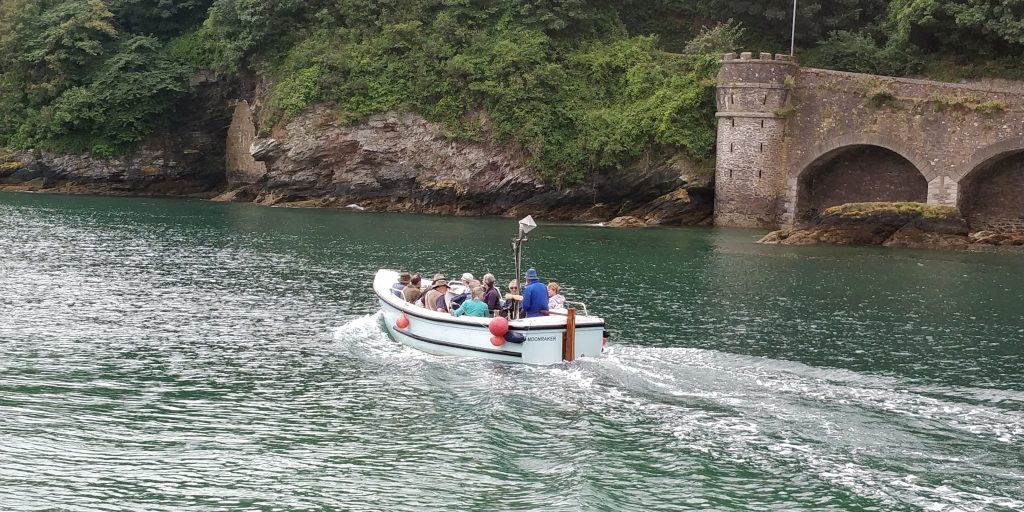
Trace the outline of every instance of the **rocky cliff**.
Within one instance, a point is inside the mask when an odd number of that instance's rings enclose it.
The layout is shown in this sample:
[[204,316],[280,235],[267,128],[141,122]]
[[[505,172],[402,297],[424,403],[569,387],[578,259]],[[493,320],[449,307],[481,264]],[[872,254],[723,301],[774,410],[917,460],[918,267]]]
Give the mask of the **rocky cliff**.
[[230,98],[238,95],[237,81],[208,74],[199,74],[192,81],[192,93],[181,100],[156,133],[141,143],[138,149],[130,155],[108,159],[86,154],[72,155],[38,151],[0,151],[0,190],[19,190],[111,195],[178,195],[210,197],[223,187],[224,179],[225,140],[232,115]]
[[238,105],[229,138],[227,180],[231,188],[218,199],[255,202],[268,205],[341,207],[351,205],[373,210],[435,213],[451,215],[538,215],[548,219],[569,219],[588,222],[604,221],[622,215],[633,215],[646,224],[696,224],[710,222],[713,202],[710,165],[699,166],[675,154],[652,155],[623,170],[597,173],[585,184],[559,188],[546,183],[526,165],[527,154],[515,145],[455,140],[446,136],[444,127],[411,113],[389,112],[374,115],[354,127],[337,123],[327,107],[314,108],[283,126],[275,127],[271,137],[257,138],[249,105],[243,102]]
[[[698,164],[671,152],[647,155],[625,170],[597,172],[585,183],[563,188],[547,183],[526,165],[527,153],[514,144],[456,140],[446,136],[444,127],[411,113],[390,112],[374,115],[356,126],[337,123],[326,106],[315,107],[284,125],[273,128],[271,137],[257,137],[256,123],[265,85],[255,81],[240,88],[239,82],[202,74],[193,81],[193,94],[182,100],[162,128],[128,156],[105,159],[90,155],[66,155],[40,151],[0,152],[0,189],[112,195],[185,195],[295,207],[344,207],[352,205],[371,210],[432,213],[451,215],[536,215],[546,218],[598,223],[628,214],[636,225],[710,223],[713,204],[713,163]],[[488,139],[486,121],[480,139]],[[238,100],[244,94],[253,103]]]

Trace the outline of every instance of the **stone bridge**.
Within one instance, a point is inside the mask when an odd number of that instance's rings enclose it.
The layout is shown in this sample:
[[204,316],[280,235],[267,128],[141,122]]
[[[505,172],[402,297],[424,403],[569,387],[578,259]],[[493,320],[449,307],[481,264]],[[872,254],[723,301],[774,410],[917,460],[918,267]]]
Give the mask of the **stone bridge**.
[[877,201],[910,201],[957,206],[973,229],[1024,230],[1024,84],[956,84],[802,68],[788,55],[725,54],[717,84],[718,126],[715,214],[715,225],[769,228],[788,226],[811,218],[829,206],[852,202]]

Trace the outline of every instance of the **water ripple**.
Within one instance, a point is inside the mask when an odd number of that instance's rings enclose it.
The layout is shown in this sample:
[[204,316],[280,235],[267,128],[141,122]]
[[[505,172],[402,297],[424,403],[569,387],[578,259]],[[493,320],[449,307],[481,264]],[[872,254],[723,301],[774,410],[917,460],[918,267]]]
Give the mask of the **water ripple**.
[[[878,253],[751,253],[741,235],[708,231],[591,232],[584,228],[550,227],[600,282],[591,290],[571,283],[574,270],[535,253],[542,268],[562,269],[569,293],[607,308],[615,342],[604,357],[547,368],[430,356],[389,340],[366,286],[376,266],[408,266],[408,241],[430,237],[437,244],[417,255],[420,268],[484,267],[491,254],[463,254],[469,239],[504,248],[505,237],[492,234],[501,222],[286,211],[196,202],[0,195],[0,324],[0,503],[4,510],[593,510],[910,510],[961,511],[1024,510],[1024,380],[1019,372],[1021,319],[995,305],[1003,292],[987,275],[1010,276],[1017,268],[992,254],[928,260],[929,265],[972,275],[995,291],[971,297],[985,312],[930,303],[925,283],[931,274],[904,273],[903,291],[893,291],[859,266]],[[808,281],[835,291],[825,302],[773,265],[793,260]],[[915,312],[894,323],[886,308],[904,299],[937,307],[935,316]],[[836,273],[855,266],[872,287],[844,286]],[[648,261],[620,256],[639,247],[664,257]],[[961,320],[972,314],[991,327],[986,335]],[[695,278],[673,285],[682,265]],[[906,263],[886,259],[872,263],[876,270]],[[673,317],[651,304],[676,304]]]

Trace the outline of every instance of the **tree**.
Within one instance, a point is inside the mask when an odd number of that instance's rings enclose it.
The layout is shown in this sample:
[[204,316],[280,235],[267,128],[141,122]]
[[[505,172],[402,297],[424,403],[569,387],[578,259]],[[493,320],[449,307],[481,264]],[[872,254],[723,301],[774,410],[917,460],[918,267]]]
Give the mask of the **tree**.
[[160,37],[172,37],[179,34],[183,31],[192,29],[202,23],[213,0],[110,0],[110,8],[115,14],[116,22],[119,28],[125,32],[154,35]]
[[890,6],[888,31],[895,37],[904,39],[930,52],[949,51],[958,54],[977,54],[993,56],[1021,51],[1024,46],[1024,0],[894,0]]
[[23,74],[30,101],[34,103],[43,103],[55,97],[69,87],[82,82],[87,76],[90,67],[102,61],[105,46],[118,37],[118,33],[111,22],[113,15],[102,0],[76,0],[62,2],[47,10],[26,26],[15,66]]

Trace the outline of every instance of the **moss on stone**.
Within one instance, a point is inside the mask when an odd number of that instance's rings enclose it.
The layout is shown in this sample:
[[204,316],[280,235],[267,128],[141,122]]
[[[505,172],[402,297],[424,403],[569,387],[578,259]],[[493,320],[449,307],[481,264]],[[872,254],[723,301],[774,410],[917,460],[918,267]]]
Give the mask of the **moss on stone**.
[[665,200],[683,202],[688,202],[690,198],[688,191],[684,188],[680,188],[676,190],[663,195],[659,198]]
[[0,170],[15,170],[19,169],[23,167],[23,163],[20,161],[11,161],[0,164]]
[[863,80],[861,85],[864,90],[864,95],[870,102],[876,106],[881,106],[895,99],[895,94],[891,86],[891,82],[878,77],[870,77]]
[[459,181],[453,178],[441,178],[443,179],[431,180],[418,180],[421,186],[426,189],[433,190],[444,190],[448,189],[453,190],[459,195],[463,195],[464,191]]
[[934,95],[929,97],[926,101],[931,104],[936,106],[939,110],[948,109],[961,109],[973,111],[988,115],[1004,111],[1009,107],[1006,101],[1002,99],[982,100],[974,96],[968,95]]
[[837,216],[847,218],[863,218],[873,215],[885,213],[902,214],[917,214],[924,218],[935,219],[947,218],[951,219],[959,217],[959,211],[955,206],[936,205],[914,202],[862,202],[860,203],[849,203],[828,208],[824,212],[824,216]]

